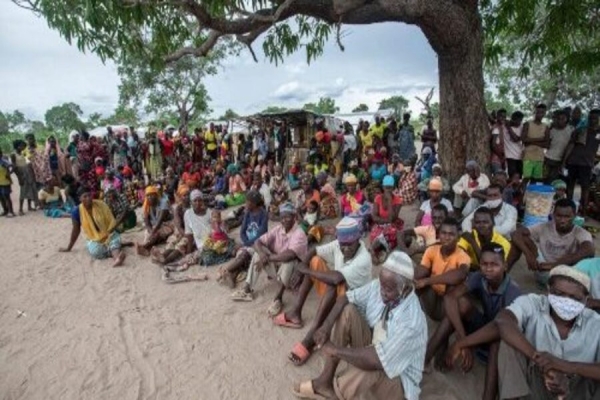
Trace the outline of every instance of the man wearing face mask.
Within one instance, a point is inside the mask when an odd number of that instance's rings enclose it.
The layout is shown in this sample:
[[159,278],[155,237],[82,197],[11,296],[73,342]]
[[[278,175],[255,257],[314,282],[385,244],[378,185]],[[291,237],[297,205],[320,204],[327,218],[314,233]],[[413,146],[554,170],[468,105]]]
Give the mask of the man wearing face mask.
[[[499,184],[491,184],[485,191],[485,195],[487,200],[482,206],[491,210],[494,218],[494,227],[497,232],[506,238],[510,238],[511,234],[516,230],[517,221],[518,217],[518,213],[515,207],[503,201],[502,197],[503,189]],[[471,232],[474,215],[474,213],[470,213],[462,222],[462,232]]]
[[500,399],[529,397],[535,399],[548,399],[552,398],[585,400],[599,399],[600,393],[600,315],[585,307],[590,288],[590,278],[585,274],[568,266],[560,265],[550,271],[547,295],[530,294],[519,297],[496,317],[496,324],[488,329],[489,337],[498,337],[502,340],[498,358]]
[[[378,279],[358,289],[352,290],[338,298],[332,310],[320,329],[316,331],[314,338],[325,359],[325,365],[319,377],[294,386],[293,391],[296,396],[303,398],[323,398],[356,399],[369,391],[377,399],[419,399],[427,335],[427,323],[412,284],[414,269],[409,256],[397,251],[390,254],[383,266]],[[342,375],[335,377],[339,361],[346,361],[349,365]]]

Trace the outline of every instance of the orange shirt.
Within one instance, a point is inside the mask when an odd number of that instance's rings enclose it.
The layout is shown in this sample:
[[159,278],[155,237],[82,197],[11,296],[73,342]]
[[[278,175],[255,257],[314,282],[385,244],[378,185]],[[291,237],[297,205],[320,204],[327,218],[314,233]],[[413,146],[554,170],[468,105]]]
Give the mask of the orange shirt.
[[[462,249],[458,247],[456,249],[452,254],[447,257],[444,257],[441,252],[441,245],[437,244],[427,248],[422,258],[421,265],[426,268],[431,270],[431,276],[437,276],[452,270],[457,269],[462,265],[469,267],[471,260],[468,254]],[[439,295],[444,295],[447,286],[443,284],[432,285],[433,290]]]

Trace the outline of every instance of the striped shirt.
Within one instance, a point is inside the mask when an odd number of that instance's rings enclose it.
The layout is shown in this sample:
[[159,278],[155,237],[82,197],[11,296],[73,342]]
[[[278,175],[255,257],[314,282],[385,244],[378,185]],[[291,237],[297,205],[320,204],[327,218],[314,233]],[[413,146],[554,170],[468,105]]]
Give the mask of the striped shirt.
[[[418,298],[413,291],[396,307],[389,314],[387,324],[387,335],[385,340],[375,345],[376,352],[387,376],[391,379],[400,378],[405,394],[406,399],[410,400],[419,398],[421,382],[424,364],[425,353],[428,337],[426,320]],[[379,280],[374,280],[370,283],[356,290],[349,291],[347,295],[349,302],[355,305],[372,329],[381,320],[385,306],[381,297]]]

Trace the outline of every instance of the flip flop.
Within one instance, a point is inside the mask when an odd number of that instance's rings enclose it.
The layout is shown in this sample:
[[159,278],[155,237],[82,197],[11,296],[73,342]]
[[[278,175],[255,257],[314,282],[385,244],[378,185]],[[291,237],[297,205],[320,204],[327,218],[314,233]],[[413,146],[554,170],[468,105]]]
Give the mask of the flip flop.
[[249,302],[253,301],[253,298],[252,293],[248,293],[242,290],[241,290],[234,292],[231,296],[232,300],[238,302]]
[[[297,342],[293,347],[288,358],[295,366],[301,366],[307,361],[311,354],[311,353],[301,342]],[[293,355],[297,360],[291,359]]]
[[286,320],[285,313],[283,312],[278,313],[273,319],[273,323],[276,325],[293,329],[301,329],[304,325],[300,322],[295,322]]
[[298,385],[294,385],[292,392],[296,397],[303,399],[326,399],[328,398],[319,394],[314,391],[313,382],[311,380],[302,382]]

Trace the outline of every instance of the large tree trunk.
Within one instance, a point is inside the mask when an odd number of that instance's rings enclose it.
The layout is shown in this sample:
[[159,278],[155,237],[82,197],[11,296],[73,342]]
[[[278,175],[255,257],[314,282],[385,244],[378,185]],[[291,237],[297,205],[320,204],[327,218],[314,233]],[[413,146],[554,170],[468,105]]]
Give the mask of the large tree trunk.
[[[488,164],[490,155],[489,132],[484,96],[483,61],[483,43],[482,30],[479,14],[470,15],[470,32],[468,36],[463,36],[461,46],[446,48],[442,47],[438,49],[438,62],[440,86],[440,140],[439,151],[442,164],[450,178],[454,180],[464,173],[466,160],[473,159],[479,162],[482,169]],[[450,29],[446,34],[452,34]]]

